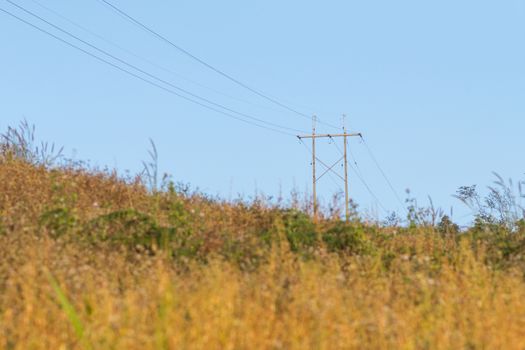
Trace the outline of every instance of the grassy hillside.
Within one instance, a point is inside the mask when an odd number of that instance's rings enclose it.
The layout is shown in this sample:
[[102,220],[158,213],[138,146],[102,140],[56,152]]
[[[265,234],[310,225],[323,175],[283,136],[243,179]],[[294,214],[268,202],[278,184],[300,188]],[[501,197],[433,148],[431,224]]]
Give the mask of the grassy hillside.
[[329,215],[316,223],[296,205],[272,204],[264,200],[226,202],[171,185],[157,192],[148,191],[140,179],[121,179],[110,172],[87,169],[71,163],[51,166],[42,152],[23,142],[4,138],[0,155],[0,349],[363,349],[414,348],[435,349],[487,348],[520,349],[525,347],[525,230],[518,224],[512,228],[500,223],[480,218],[474,227],[462,233],[445,218],[438,226],[414,220],[410,225],[389,226],[366,223],[356,216],[348,225]]

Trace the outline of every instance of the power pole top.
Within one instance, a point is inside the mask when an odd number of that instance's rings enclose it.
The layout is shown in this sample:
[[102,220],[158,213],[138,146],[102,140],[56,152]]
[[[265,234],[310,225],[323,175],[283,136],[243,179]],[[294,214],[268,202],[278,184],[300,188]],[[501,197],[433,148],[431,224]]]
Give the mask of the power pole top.
[[362,133],[345,133],[347,132],[340,134],[323,134],[303,135],[297,135],[297,138],[301,139],[318,138],[325,138],[344,137],[362,137]]

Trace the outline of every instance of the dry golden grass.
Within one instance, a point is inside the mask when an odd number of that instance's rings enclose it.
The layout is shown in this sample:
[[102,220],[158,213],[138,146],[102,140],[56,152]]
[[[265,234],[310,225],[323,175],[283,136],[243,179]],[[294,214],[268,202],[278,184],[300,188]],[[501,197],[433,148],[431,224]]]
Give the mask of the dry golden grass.
[[[333,251],[321,243],[306,252],[294,251],[286,238],[285,228],[277,210],[262,204],[221,203],[196,195],[149,195],[139,183],[127,184],[114,176],[71,169],[51,171],[14,160],[0,160],[0,347],[6,349],[396,349],[525,349],[525,288],[522,265],[511,262],[501,268],[490,262],[485,252],[491,250],[482,243],[476,246],[472,238],[459,239],[440,235],[428,227],[396,234],[390,229],[376,228],[370,243],[375,249],[361,252]],[[57,207],[66,207],[74,214],[76,226],[113,211],[132,208],[149,214],[161,225],[184,223],[176,233],[188,232],[202,240],[195,255],[179,257],[171,251],[83,241],[80,236],[86,232],[73,228],[64,235],[56,236],[50,228],[41,224],[42,213]],[[250,266],[241,258],[223,253],[231,240],[260,252],[262,259]],[[260,228],[267,228],[274,238],[268,246],[255,239]],[[173,200],[185,210],[175,210],[176,218],[171,217]],[[321,224],[320,233],[334,223],[328,220]]]

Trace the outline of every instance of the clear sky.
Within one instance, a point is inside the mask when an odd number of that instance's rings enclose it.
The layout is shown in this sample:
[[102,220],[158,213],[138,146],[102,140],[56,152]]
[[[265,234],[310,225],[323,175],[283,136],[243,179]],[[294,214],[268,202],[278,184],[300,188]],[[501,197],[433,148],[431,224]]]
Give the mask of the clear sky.
[[[357,1],[276,1],[210,1],[194,0],[162,1],[114,0],[112,2],[185,49],[245,83],[309,115],[316,113],[324,122],[339,125],[342,112],[348,115],[349,130],[361,131],[402,199],[407,187],[423,204],[429,195],[436,205],[448,209],[454,205],[456,220],[469,212],[451,196],[459,186],[475,184],[484,187],[493,181],[492,170],[516,180],[523,178],[522,154],[525,146],[525,0]],[[0,129],[24,119],[36,124],[39,137],[65,146],[67,155],[123,170],[140,171],[141,161],[147,159],[148,137],[158,145],[161,171],[171,173],[176,181],[188,182],[206,192],[229,198],[241,193],[250,196],[257,191],[272,195],[289,193],[294,186],[302,192],[311,190],[310,155],[297,139],[242,123],[188,102],[127,75],[69,47],[0,12]],[[32,0],[11,0],[122,59],[191,92],[269,122],[307,131],[311,128],[311,121],[276,106],[227,80],[136,27],[95,0],[38,0],[42,4],[65,17],[59,17]],[[400,205],[358,139],[349,141],[352,151],[367,183],[388,210],[399,210]],[[376,201],[352,172],[350,192],[362,209],[381,212]],[[319,181],[319,191],[325,202],[341,185],[327,176]],[[4,0],[0,0],[0,6],[61,36],[65,37]],[[328,164],[337,160],[339,152],[327,142],[319,147],[319,156]],[[65,18],[91,30],[97,37],[74,26]],[[101,37],[129,50],[124,51],[103,41]],[[319,131],[334,132],[319,126]]]

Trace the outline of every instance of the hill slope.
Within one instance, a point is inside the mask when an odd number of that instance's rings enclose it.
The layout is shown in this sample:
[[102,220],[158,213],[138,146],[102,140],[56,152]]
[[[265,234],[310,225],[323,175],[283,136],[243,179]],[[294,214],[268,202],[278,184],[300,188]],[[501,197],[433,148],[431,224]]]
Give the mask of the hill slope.
[[114,174],[68,166],[53,168],[31,163],[4,149],[0,159],[0,347],[8,349],[55,349],[62,348],[107,349],[189,348],[196,349],[262,349],[461,348],[525,348],[525,288],[522,257],[523,233],[511,233],[497,227],[477,229],[458,235],[452,227],[383,227],[367,225],[357,219],[346,225],[335,218],[326,218],[315,224],[299,209],[259,201],[229,203],[171,186],[152,195],[138,180],[122,180]]

